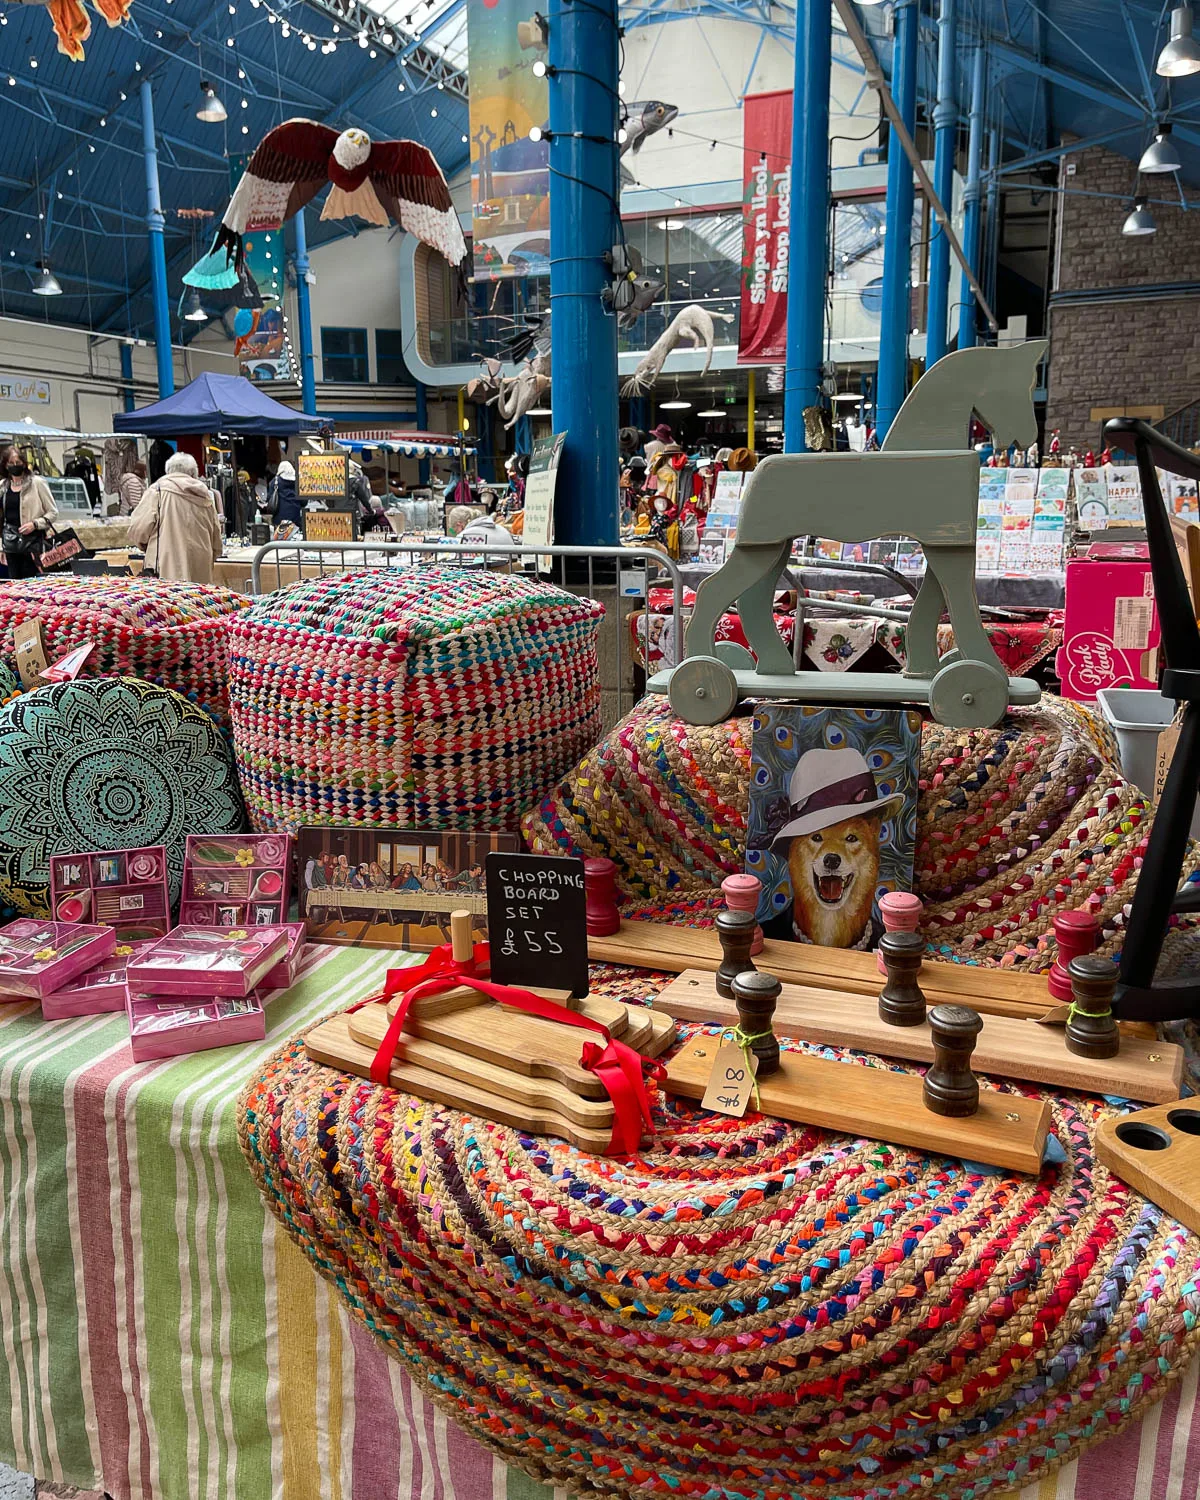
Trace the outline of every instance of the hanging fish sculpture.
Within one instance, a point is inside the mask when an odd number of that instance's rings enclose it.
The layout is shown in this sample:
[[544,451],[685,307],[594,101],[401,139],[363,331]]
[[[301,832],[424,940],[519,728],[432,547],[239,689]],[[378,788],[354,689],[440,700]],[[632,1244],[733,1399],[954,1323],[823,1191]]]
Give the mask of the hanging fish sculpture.
[[[83,43],[91,34],[91,20],[82,0],[16,0],[16,3],[44,5],[49,11],[51,22],[58,40],[58,51],[74,61],[83,61],[84,55]],[[91,0],[110,27],[120,26],[127,19],[133,0]]]
[[623,124],[627,137],[620,147],[620,156],[630,151],[637,155],[647,138],[670,126],[679,114],[678,107],[655,100],[629,104]]

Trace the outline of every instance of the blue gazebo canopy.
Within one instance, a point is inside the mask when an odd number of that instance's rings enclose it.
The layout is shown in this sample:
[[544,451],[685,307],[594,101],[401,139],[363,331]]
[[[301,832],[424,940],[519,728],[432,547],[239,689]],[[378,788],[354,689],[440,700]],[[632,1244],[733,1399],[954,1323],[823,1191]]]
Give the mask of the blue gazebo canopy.
[[172,437],[215,433],[285,437],[320,430],[320,419],[306,415],[273,400],[247,378],[206,372],[172,395],[156,403],[112,418],[115,431],[150,436]]

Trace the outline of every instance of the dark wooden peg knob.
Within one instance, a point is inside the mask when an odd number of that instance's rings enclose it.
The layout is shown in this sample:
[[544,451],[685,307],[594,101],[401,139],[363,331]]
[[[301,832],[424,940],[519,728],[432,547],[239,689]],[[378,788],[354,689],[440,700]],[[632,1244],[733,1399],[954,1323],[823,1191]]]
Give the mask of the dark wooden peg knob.
[[605,856],[584,859],[584,869],[586,912],[586,930],[589,937],[603,937],[615,934],[620,930],[621,921],[617,905],[616,880],[617,868],[614,862]]
[[1120,1049],[1120,1033],[1111,1007],[1119,973],[1116,962],[1093,953],[1071,959],[1067,970],[1072,986],[1072,1011],[1066,1026],[1066,1044],[1069,1051],[1078,1055],[1095,1059],[1104,1059],[1117,1055]]
[[979,1014],[970,1008],[952,1005],[938,1005],[928,1012],[935,1058],[923,1081],[923,1096],[926,1107],[935,1113],[950,1117],[962,1117],[974,1114],[978,1109],[979,1087],[970,1065],[970,1059],[983,1023]]
[[732,981],[733,998],[737,1006],[739,1026],[744,1034],[751,1037],[750,1050],[758,1061],[757,1078],[762,1079],[780,1068],[780,1050],[778,1041],[772,1030],[773,1017],[782,986],[774,976],[754,969],[741,972]]
[[722,950],[722,960],[716,975],[716,992],[725,999],[733,999],[732,981],[738,974],[755,968],[750,956],[756,925],[754,913],[742,910],[725,910],[717,914],[715,924]]
[[890,1024],[900,1026],[920,1025],[926,1020],[926,999],[917,981],[917,976],[922,966],[925,947],[924,939],[917,932],[885,932],[879,944],[885,968],[887,981],[879,997],[878,1010],[881,1019]]

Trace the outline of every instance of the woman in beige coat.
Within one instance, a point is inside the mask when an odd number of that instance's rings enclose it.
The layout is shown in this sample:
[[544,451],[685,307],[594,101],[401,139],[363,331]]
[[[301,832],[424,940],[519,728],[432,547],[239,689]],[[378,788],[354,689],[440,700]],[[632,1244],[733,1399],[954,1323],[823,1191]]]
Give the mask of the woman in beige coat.
[[5,554],[9,577],[15,579],[37,576],[37,570],[32,552],[16,549],[17,538],[49,530],[57,513],[52,494],[46,482],[32,473],[19,448],[14,445],[6,447],[0,455],[0,482],[3,486],[3,531],[13,537],[12,551]]
[[222,537],[212,493],[200,478],[196,460],[186,453],[175,453],[167,460],[165,476],[148,487],[129,520],[128,542],[145,549],[145,569],[160,577],[212,583],[214,562],[222,553]]

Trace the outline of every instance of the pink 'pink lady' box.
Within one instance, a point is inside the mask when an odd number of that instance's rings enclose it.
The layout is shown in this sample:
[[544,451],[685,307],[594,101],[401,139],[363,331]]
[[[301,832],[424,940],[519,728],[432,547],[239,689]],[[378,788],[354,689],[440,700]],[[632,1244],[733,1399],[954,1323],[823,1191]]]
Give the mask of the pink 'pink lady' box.
[[0,999],[43,999],[101,961],[112,956],[117,942],[115,931],[109,927],[20,917],[0,930]]
[[191,1002],[137,993],[131,990],[127,1001],[132,1053],[135,1062],[143,1062],[241,1043],[264,1041],[266,1033],[265,1011],[258,995],[193,998]]
[[1094,701],[1098,690],[1123,685],[1144,689],[1157,687],[1160,628],[1148,558],[1088,557],[1067,561],[1063,635],[1056,662],[1064,697],[1086,702]]
[[139,954],[128,965],[127,978],[131,992],[143,995],[194,996],[200,1003],[218,996],[248,996],[286,953],[290,936],[286,927],[219,928],[181,925]]
[[50,1020],[125,1010],[127,999],[126,969],[131,957],[138,951],[147,948],[149,943],[137,943],[119,943],[112,957],[104,960],[65,986],[44,997],[41,1003],[43,1019]]
[[266,975],[262,985],[262,989],[271,990],[288,988],[295,980],[302,962],[306,941],[306,924],[302,922],[282,924],[289,933],[287,952]]

